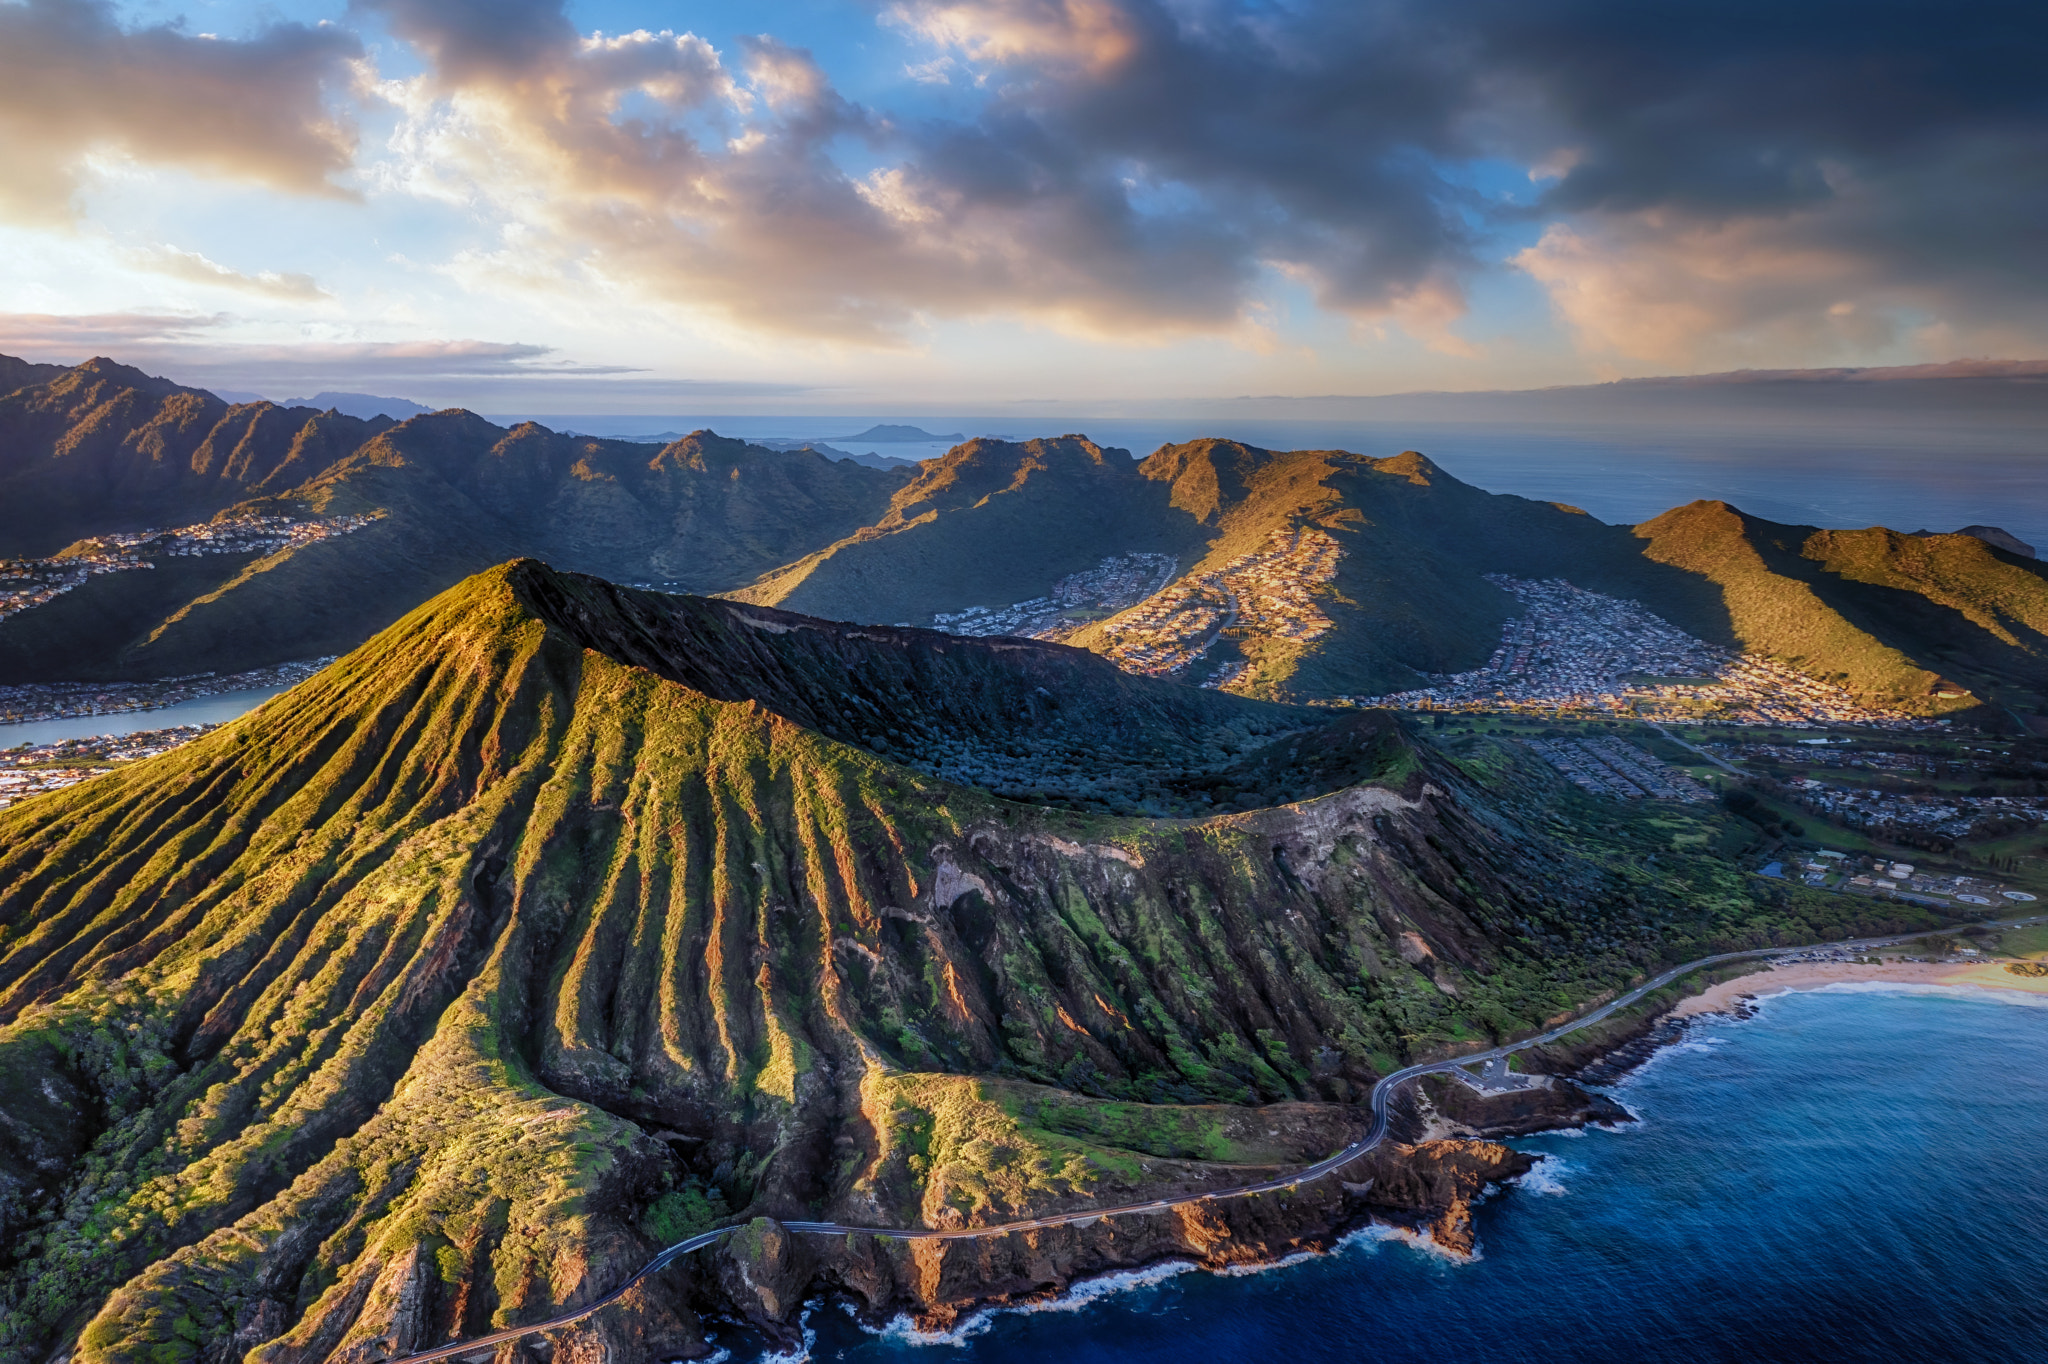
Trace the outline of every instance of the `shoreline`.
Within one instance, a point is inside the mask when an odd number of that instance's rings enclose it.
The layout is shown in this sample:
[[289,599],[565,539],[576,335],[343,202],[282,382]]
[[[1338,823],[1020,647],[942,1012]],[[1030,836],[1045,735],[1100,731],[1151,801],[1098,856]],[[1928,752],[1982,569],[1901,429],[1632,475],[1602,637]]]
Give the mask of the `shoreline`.
[[[1184,1273],[1236,1276],[1276,1271],[1341,1252],[1358,1239],[1397,1240],[1460,1264],[1478,1258],[1478,1248],[1465,1252],[1436,1244],[1426,1226],[1418,1228],[1370,1212],[1335,1229],[1324,1244],[1309,1244],[1267,1260],[1219,1264],[1177,1255],[1082,1276],[1042,1294],[977,1303],[953,1324],[923,1326],[912,1313],[901,1311],[876,1324],[846,1303],[847,1311],[863,1334],[917,1346],[960,1346],[991,1328],[1000,1316],[1051,1311],[1082,1311],[1099,1299],[1153,1286]],[[1881,965],[1823,962],[1790,962],[1722,981],[1681,1000],[1658,1021],[1687,1021],[1711,1015],[1741,1014],[1743,1003],[1844,984],[1893,984],[1947,989],[2015,992],[2048,997],[2048,978],[2019,976],[2005,970],[2003,961],[1969,963],[1893,963]],[[1684,1038],[1683,1030],[1654,1039],[1650,1054],[1663,1051]],[[1594,1123],[1576,1123],[1548,1131],[1583,1131]],[[1630,1044],[1624,1042],[1600,1054],[1591,1065]],[[1519,1185],[1527,1174],[1503,1180],[1501,1188]]]
[[2003,991],[2048,996],[2048,978],[2020,976],[2005,970],[2002,961],[1970,963],[1890,963],[1879,965],[1838,962],[1793,962],[1745,974],[1718,983],[1679,1002],[1666,1017],[1681,1020],[1705,1015],[1734,1012],[1745,996],[1763,998],[1799,991],[1824,989],[1830,985],[1870,983],[1941,987],[1958,990]]
[[[1375,1152],[1392,1136],[1389,1111],[1406,1082],[1545,1044],[1597,1022],[1702,968],[1783,949],[1756,949],[1702,959],[1668,971],[1542,1035],[1458,1060],[1419,1063],[1381,1078],[1372,1092],[1373,1131],[1367,1138],[1292,1175],[1228,1190],[958,1230],[874,1228],[759,1218],[706,1231],[668,1248],[608,1295],[550,1319],[398,1356],[390,1364],[424,1364],[579,1323],[693,1251],[740,1233],[746,1249],[728,1244],[726,1262],[712,1272],[728,1321],[759,1334],[769,1355],[806,1348],[807,1322],[789,1323],[781,1303],[835,1300],[866,1333],[916,1344],[960,1344],[1009,1312],[1078,1310],[1105,1293],[1186,1272],[1238,1274],[1272,1271],[1336,1252],[1354,1237],[1400,1238],[1460,1261],[1478,1257],[1470,1210],[1495,1187],[1518,1184],[1534,1164],[1500,1140],[1544,1130],[1583,1130],[1597,1120],[1567,1118],[1544,1128],[1511,1130],[1483,1119],[1464,1134],[1390,1143],[1400,1157],[1427,1153],[1424,1185],[1472,1186],[1415,1188],[1415,1199],[1366,1199],[1386,1173],[1413,1184],[1416,1170],[1378,1170],[1361,1184],[1309,1192],[1329,1174]],[[1780,964],[1718,982],[1645,1019],[1650,1031],[1610,1040],[1591,1057],[1556,1076],[1568,1086],[1598,1061],[1644,1045],[1643,1059],[1680,1039],[1690,1018],[1717,1013],[1744,1015],[1743,1001],[1799,990],[1862,983],[1974,988],[2048,997],[2048,978],[2016,976],[1999,961],[1878,965],[1811,961]],[[989,1245],[1022,1232],[1029,1241],[1010,1278],[1030,1281],[998,1289],[1005,1268],[986,1253],[963,1276],[989,1282],[942,1287],[947,1249],[955,1243]],[[1147,1224],[1160,1212],[1188,1225],[1112,1236],[1113,1253],[1093,1229],[1123,1214],[1142,1214]],[[798,1251],[795,1242],[822,1235],[840,1243],[850,1262]],[[898,1268],[916,1271],[923,1293],[892,1281]],[[1466,1150],[1488,1168],[1461,1169]],[[1491,1101],[1519,1091],[1494,1091],[1470,1086]],[[1452,1244],[1437,1240],[1439,1225],[1453,1232]],[[1895,938],[1839,946],[1895,945]]]

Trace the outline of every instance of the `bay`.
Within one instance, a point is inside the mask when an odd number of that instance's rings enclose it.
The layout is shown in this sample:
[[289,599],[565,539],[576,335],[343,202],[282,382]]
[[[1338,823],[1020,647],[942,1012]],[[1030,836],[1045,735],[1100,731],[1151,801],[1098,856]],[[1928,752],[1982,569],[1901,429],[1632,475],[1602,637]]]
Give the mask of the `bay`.
[[23,744],[48,744],[70,739],[137,733],[186,725],[226,723],[243,715],[286,688],[272,687],[225,692],[197,698],[159,708],[0,725],[0,750]]

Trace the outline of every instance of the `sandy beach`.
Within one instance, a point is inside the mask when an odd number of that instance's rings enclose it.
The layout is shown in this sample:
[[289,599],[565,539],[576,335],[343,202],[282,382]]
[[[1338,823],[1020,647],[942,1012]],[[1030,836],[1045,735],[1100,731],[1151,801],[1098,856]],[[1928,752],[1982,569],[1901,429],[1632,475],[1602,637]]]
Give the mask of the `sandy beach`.
[[1683,1001],[1673,1011],[1673,1017],[1728,1011],[1742,995],[1766,996],[1848,982],[1871,982],[2001,990],[2048,995],[2048,978],[2015,975],[1998,962],[1942,964],[1938,963],[1902,963],[1878,965],[1817,962],[1796,962],[1745,975],[1716,985]]

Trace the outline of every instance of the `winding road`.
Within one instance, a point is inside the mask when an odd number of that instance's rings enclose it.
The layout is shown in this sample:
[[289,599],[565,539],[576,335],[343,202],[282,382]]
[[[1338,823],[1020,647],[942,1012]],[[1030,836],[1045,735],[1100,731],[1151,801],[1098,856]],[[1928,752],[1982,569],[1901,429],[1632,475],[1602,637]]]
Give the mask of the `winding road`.
[[[1412,1079],[1544,1045],[1604,1019],[1697,969],[1727,962],[1771,957],[1822,949],[1864,949],[1894,945],[1922,934],[1909,934],[1788,948],[1759,949],[1711,955],[1667,970],[1605,1004],[1544,1033],[1485,1051],[1412,1065],[1380,1078],[1369,1095],[1374,1124],[1365,1136],[1331,1156],[1281,1177],[1230,1189],[1054,1215],[1015,1222],[952,1230],[861,1227],[819,1222],[791,1221],[780,1223],[788,1232],[818,1235],[860,1234],[905,1240],[979,1239],[1068,1225],[1087,1225],[1106,1217],[1158,1214],[1180,1205],[1245,1197],[1286,1190],[1326,1177],[1378,1146],[1387,1136],[1391,1098],[1401,1086]],[[738,1227],[729,1226],[706,1231],[662,1250],[628,1280],[595,1301],[546,1319],[393,1359],[387,1364],[418,1364],[486,1351],[497,1344],[578,1322],[620,1299],[640,1282],[688,1254],[717,1242]]]

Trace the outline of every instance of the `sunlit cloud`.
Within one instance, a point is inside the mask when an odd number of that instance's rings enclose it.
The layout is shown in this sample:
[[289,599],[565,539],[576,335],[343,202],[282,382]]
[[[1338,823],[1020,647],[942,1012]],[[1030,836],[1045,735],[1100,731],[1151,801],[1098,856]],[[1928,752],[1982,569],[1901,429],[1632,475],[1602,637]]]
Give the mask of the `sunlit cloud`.
[[200,254],[165,244],[125,251],[122,259],[134,268],[192,283],[289,302],[331,301],[334,296],[307,274],[264,271],[249,275],[218,263]]
[[278,23],[243,41],[196,35],[168,26],[124,30],[111,5],[94,0],[28,0],[0,5],[0,216],[21,222],[60,223],[70,220],[87,158],[109,155],[267,185],[293,193],[342,194],[333,178],[352,166],[356,137],[348,121],[329,106],[328,95],[346,88],[362,48],[356,36],[335,27]]

